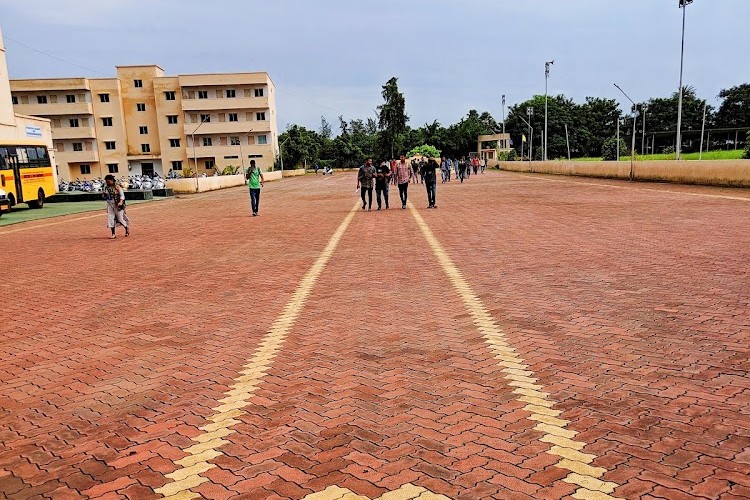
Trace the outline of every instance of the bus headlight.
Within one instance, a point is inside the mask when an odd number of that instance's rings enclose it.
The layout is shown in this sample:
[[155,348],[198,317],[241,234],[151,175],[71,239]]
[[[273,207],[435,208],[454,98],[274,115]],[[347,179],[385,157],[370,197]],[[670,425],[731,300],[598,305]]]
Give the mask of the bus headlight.
[[7,196],[6,192],[4,190],[0,189],[0,198],[6,198]]

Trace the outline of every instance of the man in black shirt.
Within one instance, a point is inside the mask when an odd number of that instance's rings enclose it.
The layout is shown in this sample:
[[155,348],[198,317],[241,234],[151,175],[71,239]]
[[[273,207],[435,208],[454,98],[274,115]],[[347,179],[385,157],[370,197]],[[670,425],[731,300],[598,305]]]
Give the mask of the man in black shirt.
[[436,203],[436,181],[437,175],[436,171],[440,167],[434,159],[430,159],[421,167],[421,172],[426,188],[428,200],[428,208],[437,208]]
[[387,161],[383,161],[376,169],[376,178],[375,187],[377,199],[377,210],[381,210],[381,192],[384,199],[386,211],[389,207],[389,185],[391,177],[391,172]]

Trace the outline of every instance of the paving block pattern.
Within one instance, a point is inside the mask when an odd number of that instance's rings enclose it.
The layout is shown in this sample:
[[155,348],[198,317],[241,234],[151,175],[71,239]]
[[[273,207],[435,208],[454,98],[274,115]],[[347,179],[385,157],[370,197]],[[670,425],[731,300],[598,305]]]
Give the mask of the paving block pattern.
[[750,215],[750,194],[742,190],[643,184],[492,172],[438,187],[438,210],[427,210],[423,185],[411,185],[412,210],[352,211],[354,176],[303,177],[269,185],[262,194],[260,218],[250,218],[249,195],[241,188],[132,207],[133,237],[108,241],[104,213],[62,217],[0,228],[0,238],[17,265],[0,285],[5,300],[5,330],[0,338],[0,491],[2,498],[350,498],[354,499],[441,498],[745,498],[750,497],[749,346],[750,334],[750,233],[741,230]]

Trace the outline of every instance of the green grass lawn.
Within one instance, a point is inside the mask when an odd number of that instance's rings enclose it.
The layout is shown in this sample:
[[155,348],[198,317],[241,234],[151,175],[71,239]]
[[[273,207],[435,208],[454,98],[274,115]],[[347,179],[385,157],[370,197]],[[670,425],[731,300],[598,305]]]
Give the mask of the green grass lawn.
[[[79,213],[100,211],[106,214],[106,205],[104,201],[89,201],[85,202],[47,203],[40,209],[29,209],[26,204],[17,204],[10,213],[5,212],[0,219],[0,227],[24,222]],[[128,200],[126,204],[130,205],[143,203],[143,200]],[[155,198],[154,200],[163,199],[161,198]]]
[[[704,152],[702,156],[702,160],[731,160],[742,159],[745,151],[739,150],[720,150]],[[636,155],[636,161],[675,160],[675,153],[670,154]],[[700,153],[686,153],[682,155],[682,159],[687,160],[699,160]],[[601,161],[601,158],[585,157],[587,158],[574,158],[575,161]],[[631,156],[625,155],[620,156],[621,161],[629,161]]]

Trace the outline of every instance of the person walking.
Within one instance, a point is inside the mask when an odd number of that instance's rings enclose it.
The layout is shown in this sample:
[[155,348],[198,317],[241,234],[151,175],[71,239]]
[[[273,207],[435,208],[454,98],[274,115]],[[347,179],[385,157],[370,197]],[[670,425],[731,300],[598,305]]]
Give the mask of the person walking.
[[479,162],[480,171],[483,175],[485,173],[486,165],[486,161],[483,157]]
[[475,157],[472,157],[471,162],[473,173],[475,176],[478,172],[479,164],[479,159],[477,156],[473,156]]
[[422,175],[423,181],[426,187],[428,202],[428,208],[437,208],[436,203],[436,185],[437,171],[439,168],[437,161],[431,158],[422,165],[420,174]]
[[125,196],[124,191],[121,186],[117,185],[114,175],[109,174],[105,176],[105,183],[103,197],[107,203],[108,226],[111,231],[110,239],[116,239],[116,226],[118,223],[125,228],[125,236],[129,236],[130,233],[128,220],[125,215]]
[[[363,211],[367,207],[368,211],[371,211],[373,188],[373,180],[376,174],[376,170],[372,163],[372,159],[367,159],[364,165],[361,166],[358,173],[357,188],[360,189],[362,201],[363,202],[362,207]],[[368,198],[366,202],[366,194]]]
[[393,172],[394,182],[398,185],[399,194],[402,205],[402,209],[406,209],[408,198],[408,187],[412,174],[412,167],[407,163],[404,155],[401,155],[399,160]]
[[447,182],[447,177],[449,172],[449,168],[448,161],[444,155],[441,159],[440,169],[441,171],[441,183],[443,183]]
[[386,211],[389,209],[389,187],[391,176],[391,170],[387,161],[383,161],[376,169],[376,177],[375,186],[377,202],[377,210],[381,210],[381,194],[384,199]]
[[248,185],[250,194],[252,215],[254,217],[259,215],[259,204],[261,188],[264,186],[264,178],[261,169],[256,166],[255,160],[250,160],[250,166],[247,170],[246,177],[248,180]]
[[458,175],[460,179],[460,182],[463,183],[466,176],[466,174],[468,167],[467,163],[464,157],[462,157],[459,161],[458,166],[459,164],[459,170]]

